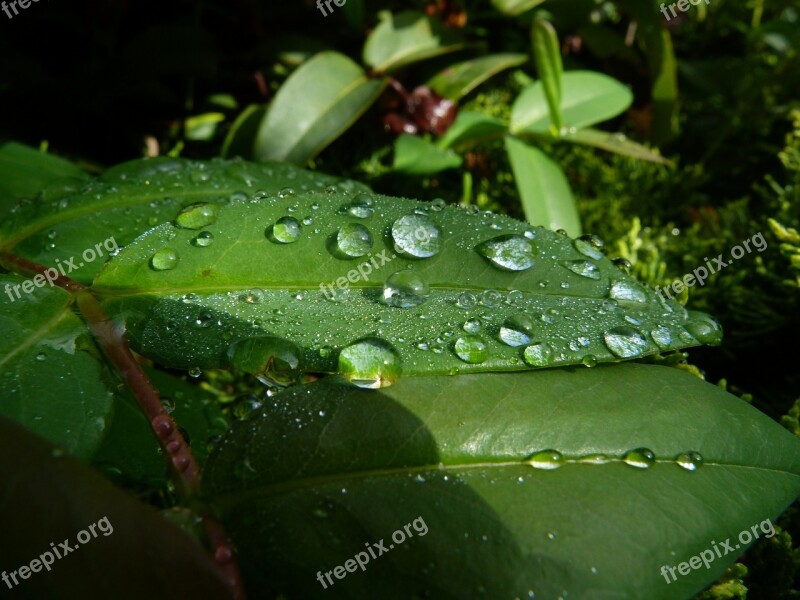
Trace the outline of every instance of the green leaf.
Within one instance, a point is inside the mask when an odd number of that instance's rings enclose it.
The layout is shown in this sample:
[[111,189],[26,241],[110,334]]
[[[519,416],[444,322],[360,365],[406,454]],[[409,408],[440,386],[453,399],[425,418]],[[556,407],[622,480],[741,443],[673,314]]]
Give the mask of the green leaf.
[[461,145],[468,145],[503,135],[507,130],[507,125],[498,119],[481,113],[465,111],[460,111],[456,119],[444,135],[436,143],[442,148],[449,148]]
[[[100,442],[112,413],[113,383],[99,358],[97,348],[83,323],[73,311],[71,295],[59,288],[49,287],[42,277],[43,287],[34,287],[34,283],[14,275],[0,275],[0,330],[3,334],[0,338],[0,415],[13,419],[30,430],[61,446],[70,454],[84,459],[90,457]],[[26,282],[33,292],[27,294],[20,285]]]
[[563,229],[570,235],[577,236],[582,232],[576,202],[570,189],[569,184],[561,168],[540,150],[512,136],[506,136],[505,143],[518,191],[527,220],[533,224],[543,225],[553,229]]
[[284,188],[321,189],[335,184],[347,189],[368,189],[362,185],[321,174],[306,172],[287,164],[273,163],[257,165],[234,161],[213,160],[192,162],[182,159],[161,157],[124,163],[108,170],[99,178],[65,188],[60,184],[41,190],[35,201],[24,200],[4,210],[0,207],[0,250],[9,251],[40,264],[54,267],[72,261],[63,268],[66,275],[82,283],[90,283],[115,248],[124,246],[151,227],[174,218],[181,208],[191,204],[209,201],[222,204],[258,193],[273,194]]
[[[633,99],[631,91],[621,83],[605,75],[589,71],[571,71],[563,74],[562,80],[563,91],[561,105],[564,128],[580,128],[587,127],[619,115],[629,107]],[[511,129],[512,133],[531,132],[547,132],[552,127],[545,92],[540,80],[523,90],[513,105],[511,117]]]
[[0,209],[4,209],[18,198],[34,196],[47,186],[51,184],[56,184],[62,179],[73,179],[84,180],[89,176],[76,165],[58,157],[15,142],[0,143]]
[[607,132],[589,128],[570,132],[553,140],[556,141],[565,141],[590,146],[629,157],[667,165],[673,164],[659,153],[633,141],[628,139],[624,134]]
[[[570,597],[687,598],[713,582],[748,544],[667,585],[661,573],[662,565],[675,566],[719,542],[759,524],[761,538],[768,534],[771,521],[800,494],[800,441],[743,401],[679,369],[633,364],[573,370],[558,369],[533,373],[407,378],[381,393],[322,383],[288,389],[258,415],[236,425],[209,460],[203,485],[239,549],[244,575],[260,598],[282,593],[299,597],[318,596],[323,588],[317,578],[383,539],[385,553],[326,587],[342,597],[371,597],[377,589],[391,589],[394,597],[512,598],[519,597],[555,598],[567,591]],[[644,448],[653,452],[655,463],[640,469],[622,460],[629,451]],[[677,456],[697,451],[703,460],[682,459],[685,465],[702,464],[695,472],[677,465]]]
[[267,106],[258,104],[251,104],[241,112],[232,125],[226,136],[220,153],[222,157],[229,158],[238,157],[249,160],[253,159],[255,142],[260,125],[266,113]]
[[[127,246],[106,267],[92,286],[111,315],[120,315],[134,348],[160,364],[182,368],[230,366],[229,347],[243,339],[275,337],[297,347],[304,371],[339,372],[340,350],[370,337],[394,347],[387,352],[379,342],[374,355],[394,365],[399,357],[404,374],[526,369],[596,360],[609,361],[720,340],[719,326],[703,315],[689,315],[673,300],[663,300],[623,272],[599,251],[600,240],[577,240],[503,216],[372,194],[297,193],[198,209],[196,217],[212,213],[216,220],[189,223],[186,215],[156,227]],[[500,330],[509,318],[525,318],[508,326],[517,332]],[[545,183],[554,176],[545,171]]]
[[[0,564],[13,588],[9,597],[45,598],[153,598],[161,600],[189,598],[229,599],[230,594],[225,583],[201,545],[147,506],[143,505],[96,473],[47,444],[30,432],[0,417],[0,475],[6,491],[0,495],[0,523],[6,543],[0,544]],[[38,569],[23,579],[18,567],[31,565],[34,558],[39,560]],[[73,550],[59,559],[53,555],[53,546],[65,553],[62,540]],[[41,560],[53,559],[48,569],[42,568]],[[10,572],[16,571],[18,585],[14,587]]]
[[498,10],[504,14],[511,16],[517,16],[543,3],[545,0],[492,0],[492,5]]
[[215,135],[218,125],[225,120],[225,114],[218,112],[211,112],[189,117],[184,121],[185,133],[185,139],[197,141],[211,141]]
[[560,47],[556,31],[550,23],[542,19],[534,19],[532,30],[533,54],[537,70],[548,107],[553,130],[557,133],[561,130],[562,122],[561,102],[562,98],[562,85],[561,80],[563,69]]
[[438,22],[417,11],[405,11],[394,14],[388,11],[380,11],[379,16],[380,22],[370,34],[365,44],[363,52],[363,61],[378,73],[386,73],[406,65],[460,49],[464,44],[449,30],[445,28]]
[[512,53],[490,55],[466,61],[452,65],[440,72],[428,81],[427,85],[440,95],[453,100],[457,100],[468,94],[482,83],[503,70],[523,64],[527,59],[526,54]]
[[255,156],[259,161],[282,160],[298,164],[304,164],[314,157],[355,122],[377,98],[386,84],[385,79],[369,79],[361,67],[344,55],[336,52],[322,52],[300,66],[279,89],[260,126],[255,143]]
[[431,175],[447,169],[460,167],[463,159],[453,151],[441,148],[430,141],[418,136],[402,134],[396,140],[394,146],[394,155],[393,170],[411,175]]

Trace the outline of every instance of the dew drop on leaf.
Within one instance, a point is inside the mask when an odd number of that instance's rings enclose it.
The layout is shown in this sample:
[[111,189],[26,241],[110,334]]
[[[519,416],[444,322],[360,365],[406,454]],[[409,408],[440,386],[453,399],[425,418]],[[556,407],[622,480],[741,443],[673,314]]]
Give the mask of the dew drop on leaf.
[[547,342],[533,343],[524,349],[523,358],[526,363],[532,366],[539,367],[545,367],[551,365],[554,359],[554,352],[551,346]]
[[388,277],[384,284],[383,291],[383,302],[389,306],[401,308],[411,308],[422,304],[428,297],[430,290],[428,285],[418,274],[413,271],[408,269],[404,269],[396,272]]
[[472,334],[476,334],[480,332],[481,328],[481,321],[478,319],[470,319],[463,324],[462,327],[465,332]]
[[464,292],[459,295],[457,302],[458,307],[464,310],[468,310],[474,307],[477,303],[477,299],[474,294],[468,292]]
[[365,255],[373,248],[373,239],[371,234],[365,226],[358,223],[350,223],[341,227],[338,231],[336,237],[336,242],[337,250],[347,257],[352,258],[360,257]]
[[192,244],[198,247],[205,247],[210,246],[213,242],[213,234],[208,231],[204,231],[199,234],[192,240]]
[[462,361],[472,364],[479,364],[484,362],[488,357],[488,348],[485,342],[480,336],[474,335],[468,335],[458,338],[455,343],[454,348],[455,353]]
[[650,333],[651,337],[655,342],[661,349],[667,348],[672,342],[672,336],[670,331],[667,327],[660,325],[653,329]]
[[533,244],[528,238],[517,235],[503,235],[484,242],[476,247],[476,251],[491,262],[497,268],[508,271],[523,271],[533,266],[534,262],[535,248]]
[[506,319],[500,329],[499,337],[502,342],[510,346],[514,347],[526,345],[530,342],[533,331],[533,322],[528,316],[520,314],[512,316]]
[[650,467],[655,464],[655,457],[652,451],[646,448],[636,448],[638,449],[631,450],[625,453],[622,460],[628,465],[638,468],[645,469]]
[[436,255],[439,251],[441,246],[440,233],[439,229],[427,215],[410,214],[398,219],[392,225],[391,232],[395,250],[402,255],[417,258],[427,258]]
[[716,345],[720,343],[722,338],[722,330],[719,324],[714,319],[707,315],[693,311],[689,311],[689,320],[685,326],[686,330],[701,343],[706,344]]
[[619,358],[631,358],[639,356],[649,349],[649,344],[642,334],[630,327],[625,326],[621,326],[610,329],[604,333],[605,344],[612,353]]
[[601,276],[600,271],[596,264],[587,260],[576,260],[572,261],[566,261],[561,264],[574,273],[580,276],[595,280],[599,280]]
[[339,370],[346,379],[358,387],[376,389],[387,387],[395,383],[399,377],[401,372],[400,359],[396,351],[385,341],[375,338],[367,338],[349,345],[341,350],[338,362]]
[[700,453],[691,451],[692,452],[683,453],[676,457],[675,462],[681,467],[689,471],[696,471],[703,465],[703,458]]
[[647,301],[647,296],[644,289],[639,284],[624,280],[618,280],[613,282],[609,294],[610,298],[617,300],[634,301],[643,303]]
[[561,453],[555,450],[545,450],[533,454],[527,461],[528,464],[534,468],[545,470],[553,470],[561,467],[564,463],[564,458]]
[[592,259],[599,260],[604,257],[602,250],[604,244],[600,238],[594,235],[584,235],[574,241],[574,247],[582,254]]
[[219,205],[212,203],[196,203],[183,208],[178,214],[176,218],[176,224],[180,227],[186,229],[200,229],[214,223],[217,219],[219,211]]
[[298,240],[301,234],[302,228],[299,222],[294,217],[288,216],[284,216],[277,220],[267,231],[267,235],[271,241],[286,244],[294,242]]
[[174,269],[177,264],[179,259],[178,255],[174,250],[167,248],[163,248],[154,253],[150,260],[150,264],[153,269],[157,271],[162,271]]

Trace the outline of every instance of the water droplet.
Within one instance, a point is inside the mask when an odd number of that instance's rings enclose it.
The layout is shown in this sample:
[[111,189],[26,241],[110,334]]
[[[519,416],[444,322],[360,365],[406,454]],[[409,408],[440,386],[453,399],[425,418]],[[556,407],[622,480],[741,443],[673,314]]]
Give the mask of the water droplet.
[[175,269],[179,259],[178,254],[173,250],[168,248],[164,248],[154,253],[150,261],[151,266],[154,270],[161,271]]
[[355,201],[346,208],[346,213],[353,217],[361,219],[367,219],[374,213],[374,209],[372,207],[372,201],[371,197],[365,194],[362,194],[357,197]]
[[630,261],[625,258],[620,257],[612,259],[612,263],[624,273],[629,274],[632,269],[632,265]]
[[[202,370],[198,367],[192,367],[188,372],[189,376],[193,378],[199,378],[202,374]],[[168,410],[168,412],[172,412],[170,411]]]
[[476,247],[476,251],[501,270],[512,271],[520,271],[528,269],[534,265],[535,248],[534,243],[525,237],[517,235],[504,235],[485,241]]
[[534,453],[527,461],[528,464],[534,468],[545,470],[553,470],[561,467],[564,463],[564,458],[560,452],[550,449]]
[[342,349],[339,355],[339,370],[345,378],[358,387],[373,389],[387,387],[396,382],[400,375],[400,359],[397,353],[389,344],[382,340],[374,338],[368,338],[349,345]]
[[212,325],[214,318],[212,314],[208,312],[201,312],[195,321],[196,325],[203,328],[206,328]]
[[474,335],[468,335],[458,338],[455,343],[454,348],[455,353],[462,361],[472,364],[479,364],[484,362],[488,357],[488,348],[485,342],[480,336]]
[[41,362],[46,360],[47,356],[45,352],[40,352],[35,356],[36,360]]
[[582,361],[581,361],[583,365],[590,368],[594,367],[598,364],[598,360],[596,356],[590,354],[583,357]]
[[644,289],[639,284],[624,280],[617,280],[612,283],[609,296],[613,299],[620,300],[640,302],[647,302],[647,295]]
[[254,375],[263,383],[270,385],[286,386],[296,381],[299,374],[300,352],[297,346],[291,342],[282,338],[271,336],[256,336],[237,341],[228,348],[227,357],[233,367]]
[[465,332],[472,334],[476,334],[480,332],[481,328],[481,321],[478,319],[470,319],[464,323],[462,327]]
[[631,358],[639,356],[645,352],[650,348],[649,344],[642,334],[630,327],[624,326],[620,326],[609,330],[604,333],[605,344],[614,355],[620,358]]
[[210,203],[196,203],[183,208],[178,214],[175,221],[178,226],[185,229],[200,229],[214,223],[217,220],[220,207],[216,204]]
[[522,301],[524,297],[521,291],[517,290],[512,290],[508,292],[506,299],[506,304],[513,305],[518,304]]
[[213,243],[213,234],[208,231],[204,231],[197,235],[192,241],[192,244],[199,247],[207,247]]
[[393,223],[391,231],[395,251],[399,254],[416,258],[426,258],[436,255],[439,251],[441,246],[440,233],[439,229],[429,217],[423,215],[413,214],[399,218]]
[[369,231],[365,226],[358,223],[350,223],[343,226],[338,230],[336,239],[337,249],[345,256],[351,258],[356,258],[366,255],[371,249],[373,245],[373,238]]
[[442,210],[446,205],[446,201],[441,198],[437,198],[432,200],[430,206],[431,210],[438,212]]
[[688,311],[689,319],[685,326],[686,330],[701,343],[716,345],[720,343],[722,339],[722,329],[718,322],[709,316],[696,311]]
[[191,304],[196,302],[199,300],[199,296],[197,294],[193,293],[189,293],[184,295],[181,299],[183,303],[187,304]]
[[495,307],[499,305],[502,300],[502,294],[495,290],[485,290],[481,295],[480,303],[484,306],[489,307]]
[[267,235],[271,241],[285,244],[297,241],[301,235],[302,227],[295,217],[285,216],[277,220],[275,224],[268,228]]
[[264,300],[266,295],[264,291],[259,289],[253,289],[242,295],[238,298],[243,302],[250,304],[257,304]]
[[539,343],[535,343],[525,348],[523,353],[523,357],[526,363],[532,366],[541,367],[545,367],[553,364],[554,352],[551,346],[546,342],[541,342]]
[[295,195],[295,191],[293,188],[289,187],[285,187],[279,191],[278,196],[282,199],[292,197]]
[[600,238],[594,235],[584,235],[574,241],[574,247],[582,254],[592,259],[599,260],[604,257],[602,250],[604,244]]
[[631,450],[624,454],[623,461],[627,464],[634,467],[645,469],[650,467],[655,464],[655,457],[652,451],[646,448],[636,448],[638,449]]
[[233,415],[237,418],[243,420],[251,416],[256,411],[262,408],[263,404],[257,397],[252,394],[247,394],[235,400],[232,410]]
[[601,465],[610,463],[612,459],[606,455],[601,453],[592,453],[594,454],[585,455],[577,459],[577,462],[585,464],[590,464]]
[[601,276],[600,271],[596,264],[587,260],[576,260],[572,261],[565,261],[561,264],[574,273],[583,277],[595,280],[599,280]]
[[477,299],[475,295],[469,292],[463,292],[459,297],[457,301],[457,306],[464,310],[468,310],[474,307],[477,303]]
[[501,341],[510,346],[515,347],[525,345],[529,343],[533,334],[533,323],[531,319],[525,315],[520,314],[509,317],[503,324],[500,329],[499,336]]
[[650,334],[652,338],[658,346],[662,349],[669,347],[672,342],[672,336],[670,331],[667,327],[663,326],[658,326],[652,330],[651,330]]
[[692,451],[690,452],[683,453],[676,457],[675,461],[680,466],[689,471],[696,471],[703,465],[703,458],[701,454],[697,452]]
[[423,303],[428,297],[430,290],[428,284],[416,273],[412,270],[408,269],[404,269],[396,272],[388,277],[384,284],[383,293],[383,298],[385,303],[390,306],[401,308],[409,308],[417,306]]

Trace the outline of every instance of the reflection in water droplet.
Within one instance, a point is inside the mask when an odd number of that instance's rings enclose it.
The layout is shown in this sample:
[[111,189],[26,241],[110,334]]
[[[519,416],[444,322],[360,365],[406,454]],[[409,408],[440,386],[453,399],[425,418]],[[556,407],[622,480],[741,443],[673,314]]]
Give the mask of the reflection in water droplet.
[[411,308],[420,305],[426,300],[430,293],[430,289],[427,283],[416,273],[412,270],[408,269],[404,269],[389,276],[384,284],[383,293],[383,297],[384,303],[392,307],[405,308]]
[[294,242],[298,240],[301,234],[302,228],[301,224],[294,217],[286,216],[277,220],[275,224],[268,228],[267,235],[271,241],[286,244]]
[[207,247],[213,243],[213,234],[208,231],[204,231],[197,235],[192,241],[192,244],[199,247]]
[[649,344],[642,334],[630,327],[624,326],[620,326],[609,330],[604,333],[605,344],[614,355],[620,358],[632,358],[640,355],[649,350]]
[[689,452],[683,453],[676,457],[675,462],[681,467],[689,471],[697,471],[702,465],[704,460],[701,454],[697,452],[691,451]]
[[468,335],[458,338],[455,343],[454,348],[455,353],[462,361],[472,364],[479,364],[484,362],[488,357],[488,348],[485,342],[480,336],[474,335]]
[[645,469],[650,467],[655,464],[655,457],[652,451],[646,448],[638,448],[628,451],[623,457],[623,461],[627,464],[634,467]]
[[517,235],[504,235],[485,241],[476,247],[476,251],[499,269],[509,271],[520,271],[528,269],[534,265],[535,247],[532,241],[525,237]]
[[590,368],[595,367],[598,363],[597,357],[591,354],[584,356],[581,362],[585,366]]
[[161,271],[174,269],[178,263],[179,258],[177,253],[173,250],[168,248],[164,248],[159,250],[151,256],[150,265],[154,270]]
[[629,274],[632,269],[632,265],[630,261],[621,257],[612,259],[612,263],[624,273]]
[[587,260],[576,260],[572,261],[565,261],[561,264],[574,273],[583,277],[595,280],[599,280],[601,275],[597,265]]
[[373,389],[387,387],[396,382],[400,375],[400,358],[394,349],[385,341],[375,338],[368,338],[349,345],[342,349],[339,355],[339,370],[344,377],[359,387]]
[[584,235],[574,241],[574,247],[582,254],[590,258],[597,260],[601,259],[604,256],[602,251],[603,241],[598,237],[594,235]]
[[525,315],[520,314],[512,316],[505,320],[500,329],[499,336],[501,341],[510,346],[515,347],[525,345],[530,342],[533,331],[533,323],[531,319]]
[[688,311],[689,320],[685,326],[686,330],[695,338],[700,342],[706,344],[718,345],[722,339],[722,330],[720,324],[708,315],[695,311]]
[[290,187],[286,187],[286,188],[281,189],[278,194],[279,198],[283,199],[286,198],[292,197],[296,194],[294,189]]
[[637,283],[624,280],[618,280],[613,282],[610,291],[610,298],[618,300],[622,300],[640,302],[647,302],[647,296],[645,290]]
[[216,204],[210,203],[196,203],[186,207],[179,212],[175,220],[177,225],[185,229],[200,229],[213,223],[217,220],[220,207]]
[[660,325],[651,330],[650,334],[652,338],[658,346],[662,349],[669,347],[672,342],[672,336],[670,330],[664,326]]
[[263,383],[270,385],[286,386],[296,381],[299,374],[300,352],[297,346],[291,342],[282,338],[271,336],[254,336],[236,342],[230,345],[227,351],[228,360],[233,367],[254,375]]
[[425,258],[433,256],[439,252],[441,245],[440,232],[438,228],[428,216],[415,214],[411,214],[397,219],[393,224],[391,230],[395,251],[402,255],[417,258]]
[[541,367],[545,367],[551,365],[554,359],[554,352],[551,346],[546,342],[542,342],[538,343],[535,343],[524,349],[523,356],[526,363],[532,366]]
[[462,327],[465,332],[472,334],[476,334],[480,332],[481,328],[481,321],[478,319],[470,319],[463,324]]
[[464,310],[468,310],[474,307],[477,303],[477,299],[475,295],[469,292],[463,292],[459,297],[457,301],[458,307]]
[[336,240],[337,249],[345,256],[351,258],[356,258],[366,255],[371,249],[373,245],[373,239],[371,234],[365,226],[359,223],[348,223],[340,228],[337,233]]
[[527,461],[528,464],[534,468],[544,470],[553,470],[561,467],[564,463],[564,458],[561,453],[555,450],[545,450],[533,454]]

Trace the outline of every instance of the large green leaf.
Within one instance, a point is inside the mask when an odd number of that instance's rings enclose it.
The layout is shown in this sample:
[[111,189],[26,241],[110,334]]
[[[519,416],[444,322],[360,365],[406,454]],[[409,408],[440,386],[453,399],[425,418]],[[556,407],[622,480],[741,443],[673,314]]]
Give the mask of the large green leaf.
[[[4,489],[0,497],[0,526],[3,532],[3,542],[0,546],[0,566],[9,583],[2,583],[4,598],[107,598],[130,599],[148,598],[168,600],[187,598],[230,599],[230,594],[225,583],[201,545],[157,513],[114,486],[98,474],[68,457],[30,432],[0,417],[0,476]],[[23,579],[20,567],[32,567],[34,559],[39,564]],[[66,542],[71,550],[68,555],[61,542]],[[60,560],[54,556],[53,548],[60,550]],[[13,587],[12,570],[19,584]],[[6,597],[6,587],[10,583],[13,588]],[[41,561],[50,562],[45,570]]]
[[62,179],[85,179],[89,176],[76,165],[58,157],[15,142],[0,143],[0,208],[4,209],[13,200],[23,197],[30,197],[34,196],[47,186],[58,182]]
[[[331,185],[339,185],[346,189],[367,189],[363,185],[316,173],[309,173],[284,163],[253,164],[235,160],[190,161],[165,157],[127,162],[110,169],[98,178],[66,188],[58,182],[43,190],[33,199],[25,199],[5,209],[0,208],[0,250],[9,251],[40,264],[50,266],[73,259],[74,271],[68,263],[64,265],[64,272],[75,281],[90,283],[116,246],[123,247],[149,228],[174,217],[179,209],[193,203],[207,201],[223,204],[237,198],[278,193],[282,189],[291,188],[298,191],[322,190]],[[102,253],[92,261],[85,260],[83,253],[88,257],[98,254],[98,243]]]
[[[719,326],[703,315],[690,315],[672,300],[663,301],[616,266],[596,247],[600,240],[577,240],[503,216],[372,194],[298,193],[252,201],[248,198],[219,207],[199,207],[147,232],[120,252],[93,284],[109,314],[120,316],[136,349],[163,365],[187,368],[229,365],[229,346],[255,336],[258,347],[268,349],[275,343],[262,336],[275,336],[296,344],[306,371],[351,371],[352,353],[359,354],[360,345],[339,357],[339,351],[365,337],[377,337],[395,349],[374,349],[377,364],[401,362],[404,374],[517,369],[629,358],[719,340]],[[236,346],[246,354],[260,349]]]
[[[563,74],[561,107],[564,127],[571,129],[587,127],[609,119],[623,112],[631,105],[633,98],[632,92],[620,82],[600,73],[589,71],[571,71]],[[544,87],[541,81],[537,81],[522,92],[512,106],[511,125],[511,132],[546,132],[552,127]]]
[[418,136],[404,134],[397,137],[394,147],[394,153],[393,170],[413,175],[425,175],[434,174],[447,169],[459,167],[462,163],[461,157],[453,151],[441,148],[432,142]]
[[282,160],[303,165],[314,157],[343,132],[376,100],[386,84],[385,79],[369,79],[362,68],[346,56],[337,52],[327,51],[319,54],[301,65],[280,88],[269,107],[259,129],[255,142],[255,156],[259,161]]
[[490,55],[469,60],[449,66],[428,81],[428,86],[439,94],[450,99],[457,100],[468,94],[486,80],[503,70],[523,64],[527,59],[526,54],[512,53]]
[[542,225],[556,229],[563,229],[571,235],[578,235],[582,232],[576,203],[562,169],[540,150],[512,136],[506,136],[505,143],[517,187],[526,217],[530,223]]
[[394,14],[388,11],[382,11],[379,15],[380,22],[370,34],[363,49],[363,61],[378,73],[388,72],[408,64],[457,50],[463,47],[463,43],[449,30],[443,27],[442,24],[417,11],[406,11]]
[[[335,569],[382,539],[387,552],[380,556],[359,555],[366,566],[328,584],[324,593],[333,597],[538,598],[687,598],[712,581],[749,545],[736,537],[756,524],[761,538],[770,533],[771,521],[800,493],[800,442],[780,426],[741,400],[676,368],[628,364],[590,369],[404,379],[383,394],[323,383],[293,388],[278,396],[263,412],[236,426],[210,459],[204,481],[206,495],[213,501],[240,551],[241,562],[252,596],[318,597],[324,592],[318,576]],[[728,538],[735,550],[668,584],[661,573],[662,566],[674,567]]]
[[[73,311],[71,295],[59,288],[49,287],[43,277],[40,281],[46,287],[34,287],[34,283],[14,275],[0,275],[0,330],[3,334],[0,338],[0,415],[13,419],[30,430],[61,446],[69,453],[87,459],[99,444],[112,414],[112,400],[114,384],[98,356],[98,351],[85,326]],[[22,283],[33,289],[32,294],[24,291]]]

